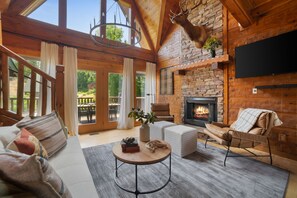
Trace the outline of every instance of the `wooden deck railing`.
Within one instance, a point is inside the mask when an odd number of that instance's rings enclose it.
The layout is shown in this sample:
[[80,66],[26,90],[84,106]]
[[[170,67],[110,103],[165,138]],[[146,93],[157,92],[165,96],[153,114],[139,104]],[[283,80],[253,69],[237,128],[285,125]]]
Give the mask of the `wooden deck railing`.
[[25,69],[30,71],[30,86],[29,107],[29,115],[33,116],[36,109],[36,102],[35,98],[37,97],[36,92],[37,75],[39,75],[41,83],[42,91],[40,94],[42,96],[41,107],[41,114],[44,115],[46,114],[47,103],[47,99],[48,95],[47,91],[48,85],[51,90],[51,108],[52,110],[56,109],[56,79],[50,76],[44,72],[30,64],[23,58],[17,54],[0,44],[0,58],[1,62],[0,67],[0,96],[2,100],[2,103],[0,103],[0,110],[14,114],[13,112],[9,112],[9,99],[9,71],[8,58],[12,58],[16,61],[18,66],[17,77],[17,97],[16,112],[14,118],[19,119],[23,117],[24,103],[24,83],[25,77],[24,73]]

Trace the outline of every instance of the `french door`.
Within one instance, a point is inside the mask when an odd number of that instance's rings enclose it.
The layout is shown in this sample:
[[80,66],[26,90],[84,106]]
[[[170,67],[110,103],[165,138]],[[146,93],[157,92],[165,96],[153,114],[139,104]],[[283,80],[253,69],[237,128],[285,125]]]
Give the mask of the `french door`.
[[77,97],[78,105],[78,109],[79,133],[81,134],[100,131],[104,130],[113,129],[117,127],[117,120],[119,117],[119,113],[121,96],[122,68],[116,69],[107,69],[99,67],[94,67],[87,65],[89,66],[79,66],[77,77],[78,96]]

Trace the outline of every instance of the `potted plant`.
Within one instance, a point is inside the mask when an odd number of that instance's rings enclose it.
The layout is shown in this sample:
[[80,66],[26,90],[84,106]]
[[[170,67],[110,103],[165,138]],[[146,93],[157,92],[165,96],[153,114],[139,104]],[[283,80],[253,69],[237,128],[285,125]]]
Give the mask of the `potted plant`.
[[143,110],[141,110],[138,108],[132,108],[132,110],[128,115],[129,118],[132,118],[137,121],[141,122],[142,125],[139,132],[139,137],[140,141],[146,142],[150,140],[150,130],[148,124],[150,123],[154,123],[156,117],[153,112],[152,112],[145,114]]
[[220,40],[217,39],[219,38],[213,37],[209,37],[205,43],[203,47],[203,48],[208,50],[209,52],[210,50],[211,57],[215,57],[216,55],[216,51],[214,50],[222,44]]

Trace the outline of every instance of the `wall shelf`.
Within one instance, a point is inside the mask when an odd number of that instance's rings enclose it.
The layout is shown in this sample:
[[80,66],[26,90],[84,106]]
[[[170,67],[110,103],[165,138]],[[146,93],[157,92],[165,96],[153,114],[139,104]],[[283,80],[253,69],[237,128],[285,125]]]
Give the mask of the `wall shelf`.
[[269,85],[255,86],[255,88],[260,89],[269,89],[284,88],[297,88],[297,84],[281,84],[279,85]]
[[223,54],[225,55],[217,56],[217,57],[204,60],[198,61],[192,63],[184,64],[176,66],[171,67],[170,69],[172,72],[180,70],[189,70],[197,68],[204,67],[207,65],[210,65],[218,63],[222,63],[229,62],[230,58],[231,57],[227,54]]

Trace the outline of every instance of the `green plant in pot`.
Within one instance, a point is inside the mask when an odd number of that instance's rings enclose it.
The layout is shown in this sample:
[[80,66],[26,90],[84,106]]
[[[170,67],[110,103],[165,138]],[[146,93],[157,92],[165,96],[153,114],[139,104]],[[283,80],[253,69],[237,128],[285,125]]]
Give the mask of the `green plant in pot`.
[[219,38],[213,37],[209,37],[205,43],[203,47],[203,48],[208,50],[209,52],[210,50],[211,57],[215,57],[216,55],[216,51],[214,50],[222,44],[220,40],[217,39]]
[[132,118],[137,121],[141,122],[142,125],[139,132],[139,140],[143,142],[146,142],[150,140],[150,129],[148,124],[150,123],[154,123],[156,117],[153,112],[147,113],[145,115],[144,111],[138,108],[132,108],[132,110],[128,115],[129,118]]

